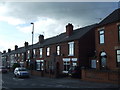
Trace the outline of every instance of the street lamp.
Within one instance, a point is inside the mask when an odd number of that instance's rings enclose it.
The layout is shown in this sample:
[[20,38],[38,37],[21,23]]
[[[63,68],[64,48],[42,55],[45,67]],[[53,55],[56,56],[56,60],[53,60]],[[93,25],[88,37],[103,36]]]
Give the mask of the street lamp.
[[[32,53],[31,58],[32,59],[33,59],[33,45],[34,33],[34,23],[32,22],[30,23],[33,25],[32,32],[32,50],[31,55]],[[32,71],[33,67],[31,66],[31,62],[32,60],[30,60],[30,67]],[[32,72],[31,73],[32,75]]]

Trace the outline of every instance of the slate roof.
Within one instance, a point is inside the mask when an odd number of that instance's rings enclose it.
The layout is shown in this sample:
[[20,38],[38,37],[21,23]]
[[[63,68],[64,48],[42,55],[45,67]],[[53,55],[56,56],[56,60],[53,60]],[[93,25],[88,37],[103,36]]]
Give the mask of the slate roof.
[[117,9],[114,11],[104,19],[98,24],[98,26],[102,26],[105,25],[109,23],[114,23],[112,22],[120,21],[120,8],[118,9]]
[[46,46],[53,44],[57,44],[63,42],[75,40],[79,39],[83,36],[89,31],[94,28],[97,24],[93,24],[93,25],[88,26],[74,30],[73,31],[73,32],[71,36],[67,36],[67,34],[65,33],[63,33],[54,37],[43,40],[45,41],[41,44],[37,43],[32,47],[35,48]]
[[38,43],[37,43],[32,46],[33,45],[29,45],[26,49],[25,47],[21,47],[16,50],[13,50],[9,53],[6,54],[8,55],[16,53],[22,53],[27,51],[25,50],[28,50],[29,48],[29,50],[33,48],[37,48],[47,46],[53,44],[55,44],[63,42],[75,40],[79,39],[83,36],[89,31],[94,28],[97,24],[92,24],[94,25],[91,25],[81,28],[74,30],[73,31],[72,35],[68,37],[66,33],[62,33],[59,35],[49,38],[45,39],[43,43],[42,44]]

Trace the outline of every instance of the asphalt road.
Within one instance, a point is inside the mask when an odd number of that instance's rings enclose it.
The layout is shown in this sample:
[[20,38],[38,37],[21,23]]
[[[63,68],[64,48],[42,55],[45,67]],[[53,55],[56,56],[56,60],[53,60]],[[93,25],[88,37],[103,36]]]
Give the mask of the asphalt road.
[[12,72],[11,74],[10,72],[6,74],[3,74],[2,77],[2,81],[1,79],[2,87],[2,88],[6,89],[17,88],[84,88],[82,89],[87,88],[107,88],[105,89],[110,88],[108,89],[113,88],[111,89],[115,88],[118,88],[118,85],[114,84],[98,83],[93,82],[83,81],[79,79],[63,78],[58,78],[60,79],[46,77],[34,76],[30,76],[30,78],[15,78]]

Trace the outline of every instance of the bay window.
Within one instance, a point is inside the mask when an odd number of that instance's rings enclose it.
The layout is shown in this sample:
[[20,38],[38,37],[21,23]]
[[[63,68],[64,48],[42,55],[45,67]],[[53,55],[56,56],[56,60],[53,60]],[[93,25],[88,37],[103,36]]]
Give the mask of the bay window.
[[36,70],[42,70],[40,71],[44,70],[44,61],[42,60],[36,60]]
[[68,71],[70,67],[70,59],[68,58],[64,59],[63,60],[63,73],[68,73]]

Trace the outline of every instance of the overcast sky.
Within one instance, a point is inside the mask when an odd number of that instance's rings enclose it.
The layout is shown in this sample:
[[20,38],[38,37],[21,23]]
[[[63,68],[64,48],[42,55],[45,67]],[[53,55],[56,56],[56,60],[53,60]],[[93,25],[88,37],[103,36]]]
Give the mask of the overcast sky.
[[32,33],[31,35],[32,29],[32,25],[29,23],[34,22],[34,43],[37,43],[38,41],[38,37],[40,34],[44,34],[45,38],[53,37],[54,36],[61,33],[65,32],[65,27],[68,23],[72,23],[74,25],[74,29],[85,26],[100,22],[102,20],[98,19],[101,18],[103,19],[116,9],[118,8],[118,3],[116,2],[72,2],[44,2],[46,3],[38,2],[0,2],[0,51],[6,50],[7,52],[8,48],[11,48],[13,50],[15,45],[18,45],[18,47],[22,47],[23,46],[25,41],[29,42],[30,45],[32,42]]

